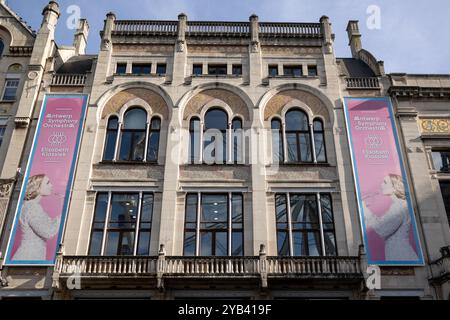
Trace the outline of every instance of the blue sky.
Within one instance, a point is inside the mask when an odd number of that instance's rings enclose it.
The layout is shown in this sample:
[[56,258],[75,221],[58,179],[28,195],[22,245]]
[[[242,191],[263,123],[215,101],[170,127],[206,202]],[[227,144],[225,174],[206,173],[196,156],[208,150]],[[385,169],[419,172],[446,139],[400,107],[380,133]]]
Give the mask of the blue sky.
[[[335,45],[337,57],[350,57],[347,35],[345,30],[348,20],[359,20],[364,48],[370,51],[380,60],[384,60],[387,72],[427,73],[450,74],[450,41],[447,33],[450,29],[450,20],[447,16],[450,11],[450,0],[431,0],[427,1],[409,0],[60,0],[62,15],[58,24],[57,41],[60,45],[72,45],[73,31],[66,26],[71,17],[67,11],[71,5],[77,5],[81,11],[81,17],[88,19],[91,27],[88,50],[89,53],[97,53],[100,44],[99,33],[103,26],[103,21],[107,12],[112,11],[116,13],[118,19],[151,19],[176,20],[179,13],[185,12],[190,20],[213,20],[246,21],[253,12],[260,17],[260,21],[317,22],[322,15],[330,16],[336,38]],[[8,4],[36,30],[40,27],[42,9],[49,0],[7,0]],[[380,29],[368,28],[367,21],[372,17],[366,12],[371,4],[380,8]]]

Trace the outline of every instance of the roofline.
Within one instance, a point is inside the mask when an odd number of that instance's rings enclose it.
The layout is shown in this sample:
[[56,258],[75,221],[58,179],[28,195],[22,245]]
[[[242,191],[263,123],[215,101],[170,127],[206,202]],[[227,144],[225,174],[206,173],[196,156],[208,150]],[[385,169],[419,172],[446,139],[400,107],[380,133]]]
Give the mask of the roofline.
[[11,14],[25,29],[29,32],[31,36],[36,37],[36,32],[13,10],[4,2],[0,2],[0,6],[1,6]]

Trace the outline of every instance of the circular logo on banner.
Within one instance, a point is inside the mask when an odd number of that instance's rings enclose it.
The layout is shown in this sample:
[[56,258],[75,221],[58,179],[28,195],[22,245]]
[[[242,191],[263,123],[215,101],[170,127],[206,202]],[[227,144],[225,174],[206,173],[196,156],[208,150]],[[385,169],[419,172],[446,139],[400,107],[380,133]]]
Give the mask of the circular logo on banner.
[[67,140],[67,137],[63,134],[65,133],[59,132],[61,133],[53,133],[53,134],[49,136],[48,141],[51,145],[60,145],[64,144]]
[[365,140],[365,143],[367,146],[371,148],[375,148],[380,147],[383,143],[383,142],[381,138],[382,137],[376,136],[370,135],[372,136],[368,136]]

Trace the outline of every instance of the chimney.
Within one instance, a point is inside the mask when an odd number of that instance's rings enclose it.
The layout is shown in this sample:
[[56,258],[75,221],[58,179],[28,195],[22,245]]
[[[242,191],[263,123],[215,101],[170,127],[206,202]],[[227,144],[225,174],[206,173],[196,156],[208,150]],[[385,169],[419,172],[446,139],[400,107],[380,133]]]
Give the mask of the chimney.
[[347,31],[349,40],[349,44],[351,48],[352,57],[356,58],[358,57],[358,53],[362,48],[361,35],[359,30],[358,21],[349,21],[347,28]]
[[42,13],[43,17],[43,19],[41,29],[44,27],[49,29],[50,30],[54,31],[54,29],[60,16],[60,11],[58,3],[55,1],[50,1],[48,5],[44,8]]
[[86,50],[88,34],[89,34],[89,25],[86,19],[80,19],[79,22],[79,26],[75,34],[74,41],[75,53],[77,56],[80,55],[84,55]]
[[106,18],[103,31],[101,32],[102,40],[101,50],[110,50],[111,46],[112,38],[111,40],[112,34],[113,29],[114,31],[116,16],[113,12],[111,12],[106,15]]
[[325,16],[320,17],[320,22],[322,26],[323,41],[323,45],[325,49],[325,53],[329,54],[333,53],[333,35],[330,21],[329,17]]

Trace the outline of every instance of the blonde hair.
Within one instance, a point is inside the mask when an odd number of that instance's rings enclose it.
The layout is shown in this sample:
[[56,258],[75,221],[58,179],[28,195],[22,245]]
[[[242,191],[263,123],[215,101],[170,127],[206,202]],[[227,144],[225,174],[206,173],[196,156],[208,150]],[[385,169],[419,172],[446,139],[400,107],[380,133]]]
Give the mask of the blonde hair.
[[403,180],[404,179],[400,176],[395,174],[389,174],[389,177],[394,191],[394,195],[398,198],[404,200],[406,200],[406,196],[405,187]]
[[45,176],[44,174],[41,174],[33,176],[28,180],[27,188],[25,194],[25,200],[28,201],[32,200],[39,196],[43,180]]

